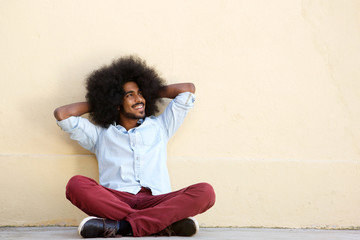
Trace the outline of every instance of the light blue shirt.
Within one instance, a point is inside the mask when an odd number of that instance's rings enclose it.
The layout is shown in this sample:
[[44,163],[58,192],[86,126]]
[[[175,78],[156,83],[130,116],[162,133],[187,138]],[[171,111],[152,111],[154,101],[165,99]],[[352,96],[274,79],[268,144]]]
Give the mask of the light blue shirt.
[[99,180],[101,185],[115,190],[128,192],[134,194],[138,193],[142,186],[151,189],[153,195],[157,195],[167,193],[171,191],[170,181],[166,162],[167,160],[167,143],[170,138],[181,125],[187,113],[194,106],[195,96],[191,93],[188,92],[180,94],[174,99],[169,104],[162,114],[156,117],[146,117],[141,125],[128,131],[123,127],[119,125],[111,125],[107,128],[103,128],[93,124],[88,119],[81,117],[70,117],[57,123],[62,129],[70,134],[71,139],[78,141],[81,146],[95,154],[98,160],[99,174]]

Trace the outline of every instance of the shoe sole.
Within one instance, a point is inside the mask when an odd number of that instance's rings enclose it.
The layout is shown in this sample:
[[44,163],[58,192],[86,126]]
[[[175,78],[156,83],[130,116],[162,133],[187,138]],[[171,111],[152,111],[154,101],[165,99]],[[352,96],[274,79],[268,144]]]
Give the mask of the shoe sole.
[[97,217],[89,216],[91,217],[85,217],[87,218],[83,219],[79,225],[78,229],[78,233],[81,237],[82,236],[81,233],[82,230],[85,223],[90,220],[93,219],[97,219]]
[[[97,219],[97,217],[91,216],[89,217],[85,217],[87,218],[83,219],[79,225],[78,230],[78,234],[82,237],[81,232],[85,223],[90,220],[93,219]],[[199,230],[199,225],[196,219],[192,217],[188,217],[188,219],[190,219],[194,222],[196,231],[195,232],[195,233],[190,236],[192,236],[196,234]]]

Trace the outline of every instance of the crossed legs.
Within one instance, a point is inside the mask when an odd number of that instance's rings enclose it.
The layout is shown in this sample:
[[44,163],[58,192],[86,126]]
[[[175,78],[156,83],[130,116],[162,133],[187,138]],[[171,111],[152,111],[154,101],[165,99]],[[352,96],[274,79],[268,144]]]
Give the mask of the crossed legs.
[[212,186],[206,183],[201,183],[195,184],[177,191],[161,195],[153,196],[149,189],[144,188],[136,195],[107,188],[100,185],[92,179],[82,176],[77,175],[70,179],[66,188],[66,196],[72,203],[88,215],[115,220],[125,220],[129,222],[132,228],[134,236],[147,236],[158,232],[162,230],[173,223],[185,218],[199,214],[206,211],[214,205],[215,201],[215,194]]

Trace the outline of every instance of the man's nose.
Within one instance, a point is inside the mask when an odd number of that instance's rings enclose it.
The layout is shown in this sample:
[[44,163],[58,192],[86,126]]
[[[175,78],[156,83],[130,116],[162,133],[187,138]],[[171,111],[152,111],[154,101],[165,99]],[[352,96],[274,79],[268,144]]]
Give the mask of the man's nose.
[[144,99],[141,95],[136,95],[135,101],[138,102],[143,102],[143,98]]

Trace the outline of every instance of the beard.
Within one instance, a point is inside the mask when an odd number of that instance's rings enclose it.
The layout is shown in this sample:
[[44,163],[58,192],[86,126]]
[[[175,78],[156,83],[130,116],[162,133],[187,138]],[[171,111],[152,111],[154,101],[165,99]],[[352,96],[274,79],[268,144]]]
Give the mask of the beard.
[[120,109],[120,110],[123,116],[129,119],[141,119],[145,118],[145,111],[141,112],[139,113],[141,114],[136,114],[128,112],[125,112],[123,108]]

